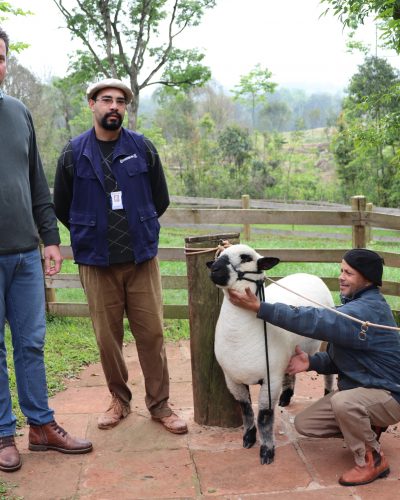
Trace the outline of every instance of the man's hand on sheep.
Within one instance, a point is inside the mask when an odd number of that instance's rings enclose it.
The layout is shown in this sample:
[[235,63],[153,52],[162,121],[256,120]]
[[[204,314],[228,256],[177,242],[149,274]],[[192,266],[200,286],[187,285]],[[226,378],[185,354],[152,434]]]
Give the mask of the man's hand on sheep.
[[293,375],[308,370],[310,364],[309,362],[309,358],[308,354],[301,350],[301,348],[297,345],[295,349],[295,354],[290,357],[289,363],[286,369],[286,374]]
[[257,313],[260,307],[260,302],[256,295],[251,291],[249,287],[246,286],[245,293],[241,293],[235,290],[228,290],[230,302],[235,305],[242,308],[253,311]]

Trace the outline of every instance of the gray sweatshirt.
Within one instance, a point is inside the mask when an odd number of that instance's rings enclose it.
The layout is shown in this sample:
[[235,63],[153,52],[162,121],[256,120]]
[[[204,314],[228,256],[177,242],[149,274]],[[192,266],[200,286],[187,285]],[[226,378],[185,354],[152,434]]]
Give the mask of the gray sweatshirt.
[[24,105],[17,99],[5,95],[0,100],[0,254],[10,254],[28,251],[36,248],[39,243],[39,236],[45,246],[59,244],[60,241],[56,218],[47,182],[44,173],[37,146],[34,127],[30,113]]

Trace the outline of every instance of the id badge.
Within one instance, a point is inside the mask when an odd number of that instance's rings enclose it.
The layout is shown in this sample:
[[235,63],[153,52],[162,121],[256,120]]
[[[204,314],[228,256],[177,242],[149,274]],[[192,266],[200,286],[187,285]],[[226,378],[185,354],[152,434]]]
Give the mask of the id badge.
[[111,193],[111,206],[113,210],[123,209],[122,196],[122,192],[120,191],[116,191]]

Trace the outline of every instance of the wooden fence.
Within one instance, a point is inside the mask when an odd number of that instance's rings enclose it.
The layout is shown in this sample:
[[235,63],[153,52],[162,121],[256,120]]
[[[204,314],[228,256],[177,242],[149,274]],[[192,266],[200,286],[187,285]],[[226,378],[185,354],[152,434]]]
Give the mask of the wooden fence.
[[[228,225],[226,224],[237,224],[242,226],[245,241],[251,238],[251,228],[256,225],[276,224],[330,226],[346,226],[352,228],[352,247],[366,247],[369,240],[371,227],[400,230],[400,215],[371,209],[364,196],[354,196],[350,207],[333,206],[324,208],[310,206],[306,209],[251,208],[169,208],[161,219],[161,224],[177,226],[192,225],[199,227],[210,224]],[[89,316],[87,303],[70,303],[57,301],[56,290],[64,288],[81,288],[78,274],[61,274],[45,278],[47,309],[49,313],[59,316],[84,317]],[[347,249],[281,249],[273,249],[273,255],[279,258],[281,262],[338,263]],[[169,304],[164,306],[164,318],[169,319],[189,319],[188,304]],[[186,256],[183,248],[159,248],[159,257],[160,261],[186,261]],[[187,276],[162,276],[162,289],[188,289]],[[385,281],[382,288],[383,294],[400,297],[400,282]],[[387,266],[400,268],[400,253],[380,252]],[[338,278],[321,277],[332,291],[338,291]],[[72,259],[71,248],[65,246],[61,248],[64,259]],[[271,250],[256,248],[261,255],[271,255]],[[241,201],[243,207],[250,206],[249,200]]]

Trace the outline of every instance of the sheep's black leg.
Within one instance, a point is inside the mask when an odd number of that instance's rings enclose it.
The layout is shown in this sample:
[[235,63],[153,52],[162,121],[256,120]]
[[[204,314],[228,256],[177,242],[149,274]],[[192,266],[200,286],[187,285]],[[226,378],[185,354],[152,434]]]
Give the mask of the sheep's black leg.
[[[335,378],[336,376],[332,374],[327,374],[329,375],[324,375],[324,395],[326,395],[334,391],[336,386],[335,382],[336,382]],[[326,352],[328,347],[328,343],[325,341],[323,341],[320,346],[319,352]]]
[[283,379],[283,383],[282,390],[279,401],[279,406],[284,407],[288,406],[294,393],[295,377],[296,376],[292,375],[285,374]]
[[254,415],[251,403],[251,402],[240,402],[241,409],[242,413],[244,427],[243,442],[243,448],[251,448],[255,444],[256,440],[256,427],[254,423]]
[[258,428],[260,435],[261,446],[260,447],[260,460],[261,464],[271,464],[274,460],[275,451],[273,437],[274,415],[274,409],[261,409],[258,414]]
[[252,408],[251,398],[249,388],[246,384],[239,384],[233,381],[230,377],[225,374],[225,379],[229,390],[234,397],[239,402],[241,409],[244,429],[243,438],[243,447],[248,448],[252,447],[256,441],[256,429],[253,409]]
[[324,395],[326,395],[333,391],[335,388],[335,375],[331,374],[327,374],[329,375],[324,375]]

